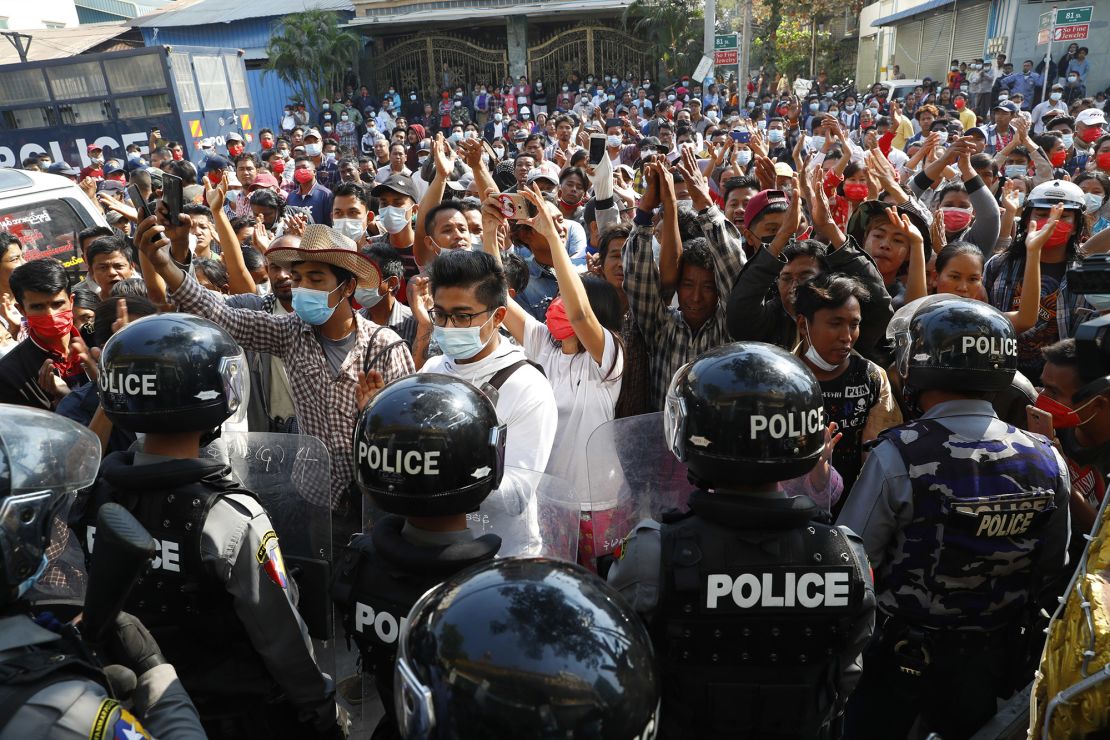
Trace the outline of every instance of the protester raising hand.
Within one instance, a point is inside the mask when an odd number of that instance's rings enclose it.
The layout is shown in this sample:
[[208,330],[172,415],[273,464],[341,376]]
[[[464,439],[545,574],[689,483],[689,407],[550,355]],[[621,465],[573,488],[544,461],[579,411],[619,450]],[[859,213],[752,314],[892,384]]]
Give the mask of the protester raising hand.
[[904,236],[909,245],[909,269],[904,299],[905,303],[927,295],[928,290],[926,273],[928,257],[925,253],[923,236],[907,214],[899,212],[897,208],[892,206],[885,209],[885,215],[893,230]]
[[789,198],[789,205],[782,223],[768,248],[772,255],[779,256],[788,243],[792,241],[800,226],[801,218],[801,197],[797,173],[792,178],[792,194]]

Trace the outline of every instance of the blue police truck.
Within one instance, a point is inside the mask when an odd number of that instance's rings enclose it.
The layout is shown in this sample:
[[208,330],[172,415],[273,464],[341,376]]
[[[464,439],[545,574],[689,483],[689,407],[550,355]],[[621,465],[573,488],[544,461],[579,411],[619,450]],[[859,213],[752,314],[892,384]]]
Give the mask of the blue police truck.
[[147,150],[151,129],[158,129],[163,140],[181,142],[190,160],[201,163],[201,141],[211,138],[220,150],[228,133],[236,132],[244,136],[247,150],[258,150],[242,50],[187,46],[155,46],[146,48],[0,66],[0,167],[17,167],[31,155],[46,153],[79,168],[89,165],[88,147],[95,144],[103,149],[105,157],[125,158],[125,148],[132,142]]

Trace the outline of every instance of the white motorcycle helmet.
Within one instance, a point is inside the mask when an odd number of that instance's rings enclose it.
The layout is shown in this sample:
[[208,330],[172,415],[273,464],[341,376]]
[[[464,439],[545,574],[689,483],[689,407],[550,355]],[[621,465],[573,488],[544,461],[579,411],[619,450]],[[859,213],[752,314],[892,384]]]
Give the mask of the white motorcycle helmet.
[[1029,193],[1025,200],[1024,206],[1026,210],[1033,208],[1049,208],[1062,202],[1065,210],[1072,210],[1085,211],[1086,206],[1085,195],[1079,186],[1071,182],[1060,180],[1052,180],[1036,186]]

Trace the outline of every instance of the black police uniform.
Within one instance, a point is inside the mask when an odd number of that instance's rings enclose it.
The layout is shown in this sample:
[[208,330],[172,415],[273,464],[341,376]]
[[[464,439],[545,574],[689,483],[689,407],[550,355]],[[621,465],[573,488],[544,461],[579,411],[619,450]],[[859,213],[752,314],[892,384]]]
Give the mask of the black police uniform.
[[499,424],[494,406],[481,391],[456,377],[426,373],[399,379],[378,393],[364,411],[355,428],[356,482],[366,498],[386,512],[368,533],[355,535],[336,563],[332,595],[341,611],[346,634],[357,643],[366,667],[372,671],[386,713],[373,734],[375,740],[399,737],[393,699],[393,669],[400,627],[413,605],[430,588],[469,566],[493,560],[502,544],[499,536],[488,534],[476,538],[469,529],[438,533],[415,527],[405,516],[429,517],[454,516],[474,511],[502,479],[505,428]]
[[[786,497],[773,482],[806,473],[817,461],[823,442],[821,390],[815,378],[797,359],[775,347],[759,343],[742,343],[714,349],[678,372],[667,397],[667,429],[675,454],[688,465],[690,477],[700,488],[690,496],[689,513],[640,522],[622,546],[607,578],[648,621],[662,668],[664,686],[660,736],[666,738],[829,737],[850,692],[860,677],[860,655],[873,630],[874,597],[869,568],[859,539],[849,529],[818,523],[821,510],[809,497]],[[747,479],[749,486],[744,493],[722,490]]]
[[[75,505],[70,519],[90,562],[96,558],[94,526],[99,508],[110,501],[126,507],[150,532],[161,548],[150,572],[137,583],[126,608],[146,623],[193,697],[209,736],[266,738],[328,736],[338,733],[333,680],[319,669],[304,622],[297,610],[298,591],[286,569],[271,521],[255,495],[239,486],[225,462],[208,459],[176,459],[134,450],[105,457],[97,482]],[[246,404],[247,366],[241,350],[226,332],[205,319],[181,314],[162,314],[131,323],[106,343],[100,361],[100,386],[105,413],[116,425],[147,433],[181,433],[215,428]]]

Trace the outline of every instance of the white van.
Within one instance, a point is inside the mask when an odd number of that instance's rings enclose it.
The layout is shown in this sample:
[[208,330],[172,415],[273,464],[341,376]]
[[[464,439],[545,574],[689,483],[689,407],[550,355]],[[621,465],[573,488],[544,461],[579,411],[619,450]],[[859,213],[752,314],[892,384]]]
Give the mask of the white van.
[[902,102],[906,95],[911,92],[917,87],[923,85],[923,79],[902,79],[898,80],[890,80],[879,83],[887,89],[887,101],[895,100]]
[[23,245],[25,259],[31,260],[49,256],[59,259],[74,276],[83,274],[85,270],[77,236],[80,231],[90,226],[108,226],[103,215],[78,186],[66,178],[58,175],[0,167],[0,230],[15,235]]

